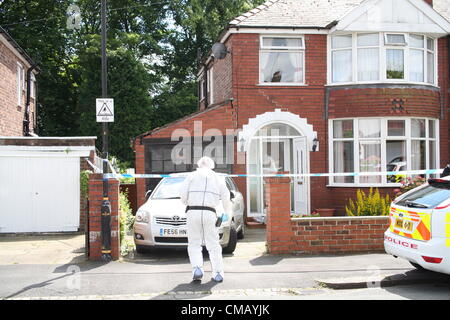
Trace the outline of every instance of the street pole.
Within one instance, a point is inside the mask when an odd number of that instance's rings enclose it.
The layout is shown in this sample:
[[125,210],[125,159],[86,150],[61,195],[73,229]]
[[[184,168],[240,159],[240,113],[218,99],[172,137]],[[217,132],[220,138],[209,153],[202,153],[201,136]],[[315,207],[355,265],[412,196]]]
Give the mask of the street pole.
[[[111,206],[108,193],[109,186],[108,179],[106,175],[108,171],[108,165],[107,161],[108,157],[108,122],[102,122],[103,160],[103,199],[101,209],[101,227],[102,249],[102,261],[107,262],[111,261]],[[101,37],[102,71],[101,69],[102,98],[107,98],[107,64],[106,41],[106,0],[101,0]]]

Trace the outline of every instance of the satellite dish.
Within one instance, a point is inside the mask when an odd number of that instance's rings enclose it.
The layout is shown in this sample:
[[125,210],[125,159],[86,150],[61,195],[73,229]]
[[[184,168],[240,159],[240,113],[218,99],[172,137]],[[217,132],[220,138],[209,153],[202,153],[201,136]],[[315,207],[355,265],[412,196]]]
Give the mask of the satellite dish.
[[226,46],[222,43],[215,43],[212,48],[212,56],[217,59],[224,59],[229,52]]

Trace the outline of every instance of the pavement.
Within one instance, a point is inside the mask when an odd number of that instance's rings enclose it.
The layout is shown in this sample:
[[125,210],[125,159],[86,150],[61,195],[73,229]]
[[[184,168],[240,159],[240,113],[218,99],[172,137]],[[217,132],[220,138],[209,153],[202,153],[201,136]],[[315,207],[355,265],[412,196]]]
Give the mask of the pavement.
[[85,261],[85,234],[73,233],[75,234],[50,234],[28,235],[0,235],[0,265],[23,264],[56,264],[77,263]]
[[321,256],[270,255],[265,252],[265,229],[248,229],[246,238],[238,242],[238,247],[233,255],[224,255],[225,281],[219,284],[210,280],[210,265],[205,254],[205,276],[201,283],[191,282],[191,270],[186,250],[157,250],[149,254],[142,255],[133,253],[118,261],[106,263],[86,261],[80,247],[84,242],[84,237],[74,236],[60,236],[25,239],[18,241],[0,237],[0,299],[84,299],[183,300],[187,299],[206,300],[243,300],[338,299],[351,289],[362,290],[374,289],[373,294],[384,288],[416,284],[429,285],[444,285],[447,291],[450,285],[450,276],[415,270],[408,262],[383,253],[350,255]]

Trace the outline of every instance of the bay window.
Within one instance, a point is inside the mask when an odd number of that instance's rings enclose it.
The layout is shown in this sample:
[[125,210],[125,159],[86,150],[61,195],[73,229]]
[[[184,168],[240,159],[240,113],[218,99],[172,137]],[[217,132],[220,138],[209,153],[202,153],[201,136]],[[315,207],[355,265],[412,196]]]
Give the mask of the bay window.
[[[374,81],[379,80],[379,38],[378,34],[374,33],[372,34],[359,34],[357,37],[357,75],[358,81]],[[348,69],[351,70],[351,64]]]
[[330,74],[329,81],[336,84],[343,83],[372,82],[406,82],[435,84],[435,74],[436,70],[435,63],[435,39],[424,35],[401,33],[354,33],[330,36]]
[[332,51],[332,56],[333,82],[346,82],[351,81],[352,75],[351,69],[352,61],[352,39],[351,35],[344,35],[342,36],[334,36],[332,39],[332,45],[331,43]]
[[[356,118],[352,119],[342,119],[330,120],[330,168],[330,172],[339,173],[355,173],[348,176],[335,176],[330,178],[330,185],[354,185],[369,186],[373,185],[384,186],[395,185],[399,183],[401,178],[406,176],[400,172],[407,170],[419,170],[436,169],[438,164],[437,139],[438,135],[437,120],[422,118]],[[359,175],[359,173],[370,172],[387,172],[399,172],[395,175]]]
[[272,36],[262,36],[260,43],[260,84],[273,84],[277,83],[286,84],[304,84],[304,37]]

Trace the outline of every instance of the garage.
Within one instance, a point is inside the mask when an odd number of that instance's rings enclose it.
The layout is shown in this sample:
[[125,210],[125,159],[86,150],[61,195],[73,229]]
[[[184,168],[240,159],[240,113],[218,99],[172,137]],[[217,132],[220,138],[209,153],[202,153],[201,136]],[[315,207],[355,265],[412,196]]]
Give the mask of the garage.
[[15,138],[0,138],[0,233],[32,233],[55,232],[74,232],[79,231],[83,220],[80,214],[80,168],[86,162],[83,158],[88,158],[95,150],[95,137],[55,138]]

